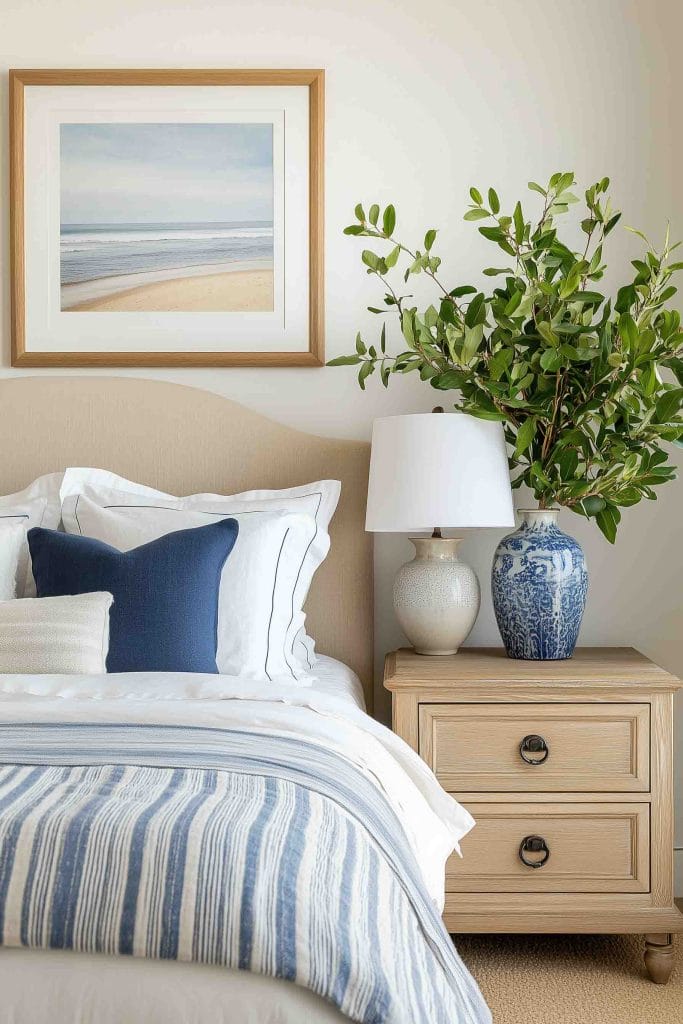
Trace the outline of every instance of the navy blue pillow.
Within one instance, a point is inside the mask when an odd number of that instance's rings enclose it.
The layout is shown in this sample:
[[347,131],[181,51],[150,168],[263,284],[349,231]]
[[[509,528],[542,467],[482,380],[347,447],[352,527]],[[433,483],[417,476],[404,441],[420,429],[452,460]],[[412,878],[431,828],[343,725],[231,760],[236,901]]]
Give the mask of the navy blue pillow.
[[222,569],[236,541],[239,527],[235,519],[224,519],[205,526],[174,532],[124,553],[111,546],[94,539],[37,527],[30,529],[27,535],[38,596],[60,596],[102,591],[110,592],[114,599],[110,615],[110,636],[107,672],[166,671],[216,673],[218,597]]

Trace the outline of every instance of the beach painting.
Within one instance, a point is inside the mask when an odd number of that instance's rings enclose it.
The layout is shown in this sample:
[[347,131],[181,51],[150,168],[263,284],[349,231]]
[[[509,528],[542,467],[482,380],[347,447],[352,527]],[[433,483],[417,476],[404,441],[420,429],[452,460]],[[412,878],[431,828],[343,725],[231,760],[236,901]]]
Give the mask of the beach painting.
[[60,264],[61,310],[65,312],[272,312],[273,308],[273,128],[268,123],[65,123],[60,125]]
[[119,366],[134,367],[324,366],[324,71],[320,69],[66,69],[10,70],[11,334],[12,366]]

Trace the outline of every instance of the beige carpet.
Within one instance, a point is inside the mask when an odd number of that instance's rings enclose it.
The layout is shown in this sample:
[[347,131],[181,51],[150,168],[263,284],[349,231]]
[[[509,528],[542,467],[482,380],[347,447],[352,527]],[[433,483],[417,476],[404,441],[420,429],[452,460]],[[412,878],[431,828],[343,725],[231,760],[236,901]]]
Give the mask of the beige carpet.
[[647,977],[643,962],[644,938],[635,936],[482,936],[456,936],[456,947],[476,979],[492,1011],[494,1024],[683,1024],[683,935],[675,938],[676,966],[667,986],[654,985]]

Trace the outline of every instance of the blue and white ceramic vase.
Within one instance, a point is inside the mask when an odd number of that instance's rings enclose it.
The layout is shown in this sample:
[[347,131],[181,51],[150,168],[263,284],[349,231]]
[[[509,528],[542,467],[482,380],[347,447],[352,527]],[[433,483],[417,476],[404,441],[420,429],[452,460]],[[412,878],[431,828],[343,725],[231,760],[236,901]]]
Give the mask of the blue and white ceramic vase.
[[521,521],[520,529],[502,539],[495,553],[492,570],[492,595],[497,622],[508,656],[517,659],[540,660],[560,660],[570,658],[574,651],[584,610],[588,585],[588,578],[583,551],[577,541],[558,528],[557,521],[559,509],[545,510],[519,510]]

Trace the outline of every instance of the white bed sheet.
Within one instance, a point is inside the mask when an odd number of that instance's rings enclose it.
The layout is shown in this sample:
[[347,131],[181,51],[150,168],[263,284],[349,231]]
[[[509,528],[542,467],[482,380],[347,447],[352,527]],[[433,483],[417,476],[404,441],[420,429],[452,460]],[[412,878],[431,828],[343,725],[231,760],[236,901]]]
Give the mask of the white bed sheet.
[[[400,738],[365,714],[362,687],[353,672],[336,660],[320,655],[310,686],[286,686],[249,682],[230,676],[148,673],[93,676],[0,676],[0,721],[50,720],[178,723],[245,728],[296,736],[335,749],[372,777],[386,793],[401,821],[436,905],[443,906],[445,860],[474,822],[466,811],[445,794],[421,759]],[[333,1024],[344,1019],[336,1009],[308,991],[285,981],[222,968],[61,952],[0,948],[0,1024],[209,1024]]]
[[357,675],[345,664],[329,656],[318,654],[312,676],[313,688],[326,694],[350,701],[363,712],[366,707],[362,685]]

